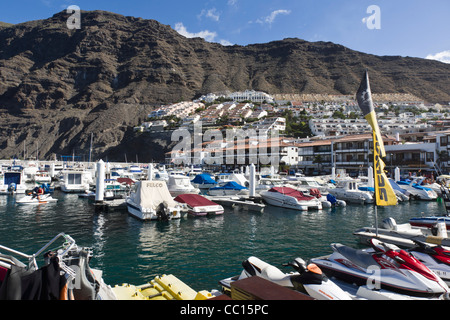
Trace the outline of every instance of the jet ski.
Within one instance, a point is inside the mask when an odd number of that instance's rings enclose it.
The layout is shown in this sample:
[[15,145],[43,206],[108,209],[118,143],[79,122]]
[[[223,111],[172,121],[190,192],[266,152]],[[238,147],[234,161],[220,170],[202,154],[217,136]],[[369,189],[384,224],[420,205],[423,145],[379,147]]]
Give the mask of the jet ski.
[[17,204],[24,205],[37,205],[57,202],[57,199],[55,199],[49,194],[40,195],[39,198],[30,194],[16,201]]
[[274,283],[306,294],[317,300],[351,300],[351,297],[338,286],[325,276],[320,268],[313,264],[306,265],[305,261],[301,258],[297,258],[291,262],[282,266],[292,266],[296,272],[286,274],[279,269],[263,261],[256,257],[250,257],[242,263],[243,269],[240,275],[218,281],[222,287],[222,291],[226,294],[230,294],[231,290],[231,283],[240,280],[255,276],[261,277]]
[[383,290],[413,297],[443,299],[448,299],[449,287],[443,280],[422,263],[407,252],[403,250],[396,250],[392,247],[375,239],[371,239],[370,243],[374,250],[371,252],[361,249],[355,249],[338,243],[330,244],[334,252],[329,256],[311,259],[311,263],[318,265],[325,273],[328,277],[335,277],[348,283],[358,286],[364,286],[372,290]]
[[441,278],[448,285],[450,285],[450,248],[441,245],[433,246],[426,243],[418,240],[414,240],[416,247],[408,250],[409,253],[421,262]]

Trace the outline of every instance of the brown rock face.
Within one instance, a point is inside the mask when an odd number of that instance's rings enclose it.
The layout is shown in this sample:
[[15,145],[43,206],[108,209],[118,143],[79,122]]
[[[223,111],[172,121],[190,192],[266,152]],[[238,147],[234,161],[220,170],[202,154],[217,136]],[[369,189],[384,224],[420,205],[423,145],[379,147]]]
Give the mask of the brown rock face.
[[40,159],[48,158],[53,154],[69,154],[88,155],[90,136],[94,136],[94,154],[96,158],[109,156],[111,160],[123,160],[126,153],[133,162],[137,154],[140,161],[163,158],[166,144],[143,137],[135,137],[132,127],[139,124],[156,105],[191,99],[207,93],[227,90],[236,91],[251,89],[264,91],[271,94],[290,93],[355,94],[363,72],[369,68],[372,90],[376,93],[410,93],[429,102],[450,102],[450,65],[424,59],[397,57],[382,57],[357,52],[336,44],[321,42],[312,43],[297,39],[287,39],[269,43],[244,46],[225,46],[207,42],[200,38],[188,39],[180,35],[170,27],[154,21],[97,11],[82,12],[81,29],[69,30],[66,25],[69,14],[61,12],[46,20],[34,21],[12,26],[0,24],[0,159],[22,155],[24,147],[29,155],[38,150]]

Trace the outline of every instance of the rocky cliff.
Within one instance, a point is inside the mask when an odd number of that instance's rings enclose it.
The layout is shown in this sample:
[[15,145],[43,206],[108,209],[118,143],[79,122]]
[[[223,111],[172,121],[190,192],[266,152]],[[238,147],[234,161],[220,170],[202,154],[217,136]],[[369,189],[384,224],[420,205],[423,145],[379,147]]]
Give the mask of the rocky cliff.
[[342,46],[328,42],[308,42],[298,39],[286,39],[269,43],[244,46],[224,46],[198,38],[188,39],[180,35],[170,27],[153,20],[147,20],[100,11],[82,12],[80,29],[69,30],[66,24],[69,14],[61,12],[48,19],[14,25],[0,24],[0,159],[23,154],[24,148],[29,156],[38,150],[40,158],[48,158],[53,154],[88,155],[91,133],[94,138],[94,154],[96,158],[109,156],[111,160],[123,160],[126,154],[133,161],[136,154],[140,160],[161,159],[166,143],[141,136],[135,137],[132,127],[140,123],[156,105],[194,98],[206,93],[227,90],[234,91],[250,89],[265,91],[271,94],[293,93],[354,94],[357,90],[364,68],[370,71],[372,90],[376,93],[410,93],[429,102],[450,102],[450,65],[425,59],[372,55],[354,51]]

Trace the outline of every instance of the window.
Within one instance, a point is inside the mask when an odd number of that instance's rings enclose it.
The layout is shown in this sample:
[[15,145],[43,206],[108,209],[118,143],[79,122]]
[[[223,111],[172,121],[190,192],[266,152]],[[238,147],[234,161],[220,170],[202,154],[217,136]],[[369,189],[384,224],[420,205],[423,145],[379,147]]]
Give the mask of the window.
[[81,184],[81,174],[68,174],[68,183],[71,184]]
[[448,142],[448,136],[442,136],[444,137],[440,137],[440,145],[443,146],[447,146]]

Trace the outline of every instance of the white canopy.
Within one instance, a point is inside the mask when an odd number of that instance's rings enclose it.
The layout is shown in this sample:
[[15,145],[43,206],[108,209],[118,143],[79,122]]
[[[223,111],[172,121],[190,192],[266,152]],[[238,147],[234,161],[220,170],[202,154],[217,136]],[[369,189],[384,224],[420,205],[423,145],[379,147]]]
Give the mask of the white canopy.
[[137,189],[136,190],[135,202],[141,205],[142,208],[148,208],[156,210],[158,206],[162,203],[166,203],[168,207],[175,207],[176,204],[171,195],[165,182],[165,181],[154,180],[152,181],[138,181],[136,184]]

